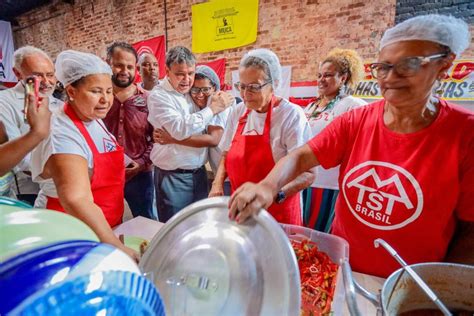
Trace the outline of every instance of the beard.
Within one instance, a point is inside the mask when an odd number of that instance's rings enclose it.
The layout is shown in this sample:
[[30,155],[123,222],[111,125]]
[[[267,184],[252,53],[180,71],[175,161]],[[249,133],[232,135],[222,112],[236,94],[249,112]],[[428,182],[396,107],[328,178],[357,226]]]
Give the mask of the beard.
[[54,85],[46,84],[41,83],[39,88],[40,92],[39,90],[41,96],[48,97],[52,96],[55,89],[55,87]]
[[126,81],[122,81],[118,79],[118,75],[117,74],[113,74],[112,76],[112,80],[113,84],[121,88],[125,88],[130,86],[134,81],[135,80],[135,76],[130,76],[128,80]]

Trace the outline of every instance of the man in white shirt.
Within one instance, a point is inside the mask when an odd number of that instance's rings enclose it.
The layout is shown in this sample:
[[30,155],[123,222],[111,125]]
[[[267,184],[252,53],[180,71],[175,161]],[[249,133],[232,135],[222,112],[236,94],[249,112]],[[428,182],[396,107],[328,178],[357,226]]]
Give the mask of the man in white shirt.
[[[211,98],[210,105],[201,110],[196,109],[188,93],[193,85],[196,61],[195,57],[187,48],[178,46],[171,49],[166,56],[166,71],[167,75],[157,87],[153,89],[148,98],[149,115],[147,120],[156,128],[164,129],[176,139],[181,140],[188,138],[194,134],[203,133],[206,127],[215,115],[223,111],[234,101],[227,94],[217,93]],[[150,156],[155,168],[155,187],[159,220],[165,222],[183,208],[194,202],[207,197],[208,193],[207,176],[204,166],[207,159],[207,148],[197,148],[174,144],[166,144],[155,143]]]
[[[24,113],[23,113],[25,93],[24,92],[24,80],[30,76],[37,76],[40,80],[40,95],[49,99],[49,109],[53,112],[58,108],[62,106],[63,102],[52,97],[56,82],[54,71],[54,66],[48,55],[40,49],[30,46],[25,46],[18,49],[14,52],[14,66],[13,70],[19,81],[17,85],[11,89],[0,91],[0,119],[3,123],[9,140],[13,140],[27,133],[30,128],[28,124],[24,119]],[[32,182],[30,168],[30,156],[29,154],[13,169],[14,175],[14,188],[18,199],[33,204],[39,189],[38,185]]]

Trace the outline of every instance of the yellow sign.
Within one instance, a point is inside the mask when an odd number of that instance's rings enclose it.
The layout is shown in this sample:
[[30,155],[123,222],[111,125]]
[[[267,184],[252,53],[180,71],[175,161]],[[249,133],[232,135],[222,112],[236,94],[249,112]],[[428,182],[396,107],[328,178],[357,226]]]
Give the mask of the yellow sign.
[[209,2],[198,4],[192,6],[192,50],[196,53],[202,53],[223,50],[247,45],[256,41],[258,21],[258,0],[215,0]]

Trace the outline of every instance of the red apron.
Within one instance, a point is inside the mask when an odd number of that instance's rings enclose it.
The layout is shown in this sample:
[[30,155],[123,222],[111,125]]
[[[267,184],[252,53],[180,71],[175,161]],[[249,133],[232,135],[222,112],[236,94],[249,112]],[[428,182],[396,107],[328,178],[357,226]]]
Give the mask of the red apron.
[[[252,182],[257,183],[264,179],[270,172],[275,165],[271,148],[270,135],[272,109],[276,105],[277,99],[273,97],[268,110],[262,135],[242,135],[250,112],[249,108],[239,120],[237,130],[225,160],[225,166],[231,183],[232,193],[245,182]],[[278,222],[297,225],[302,225],[300,199],[299,193],[289,197],[282,203],[278,204],[274,203],[269,207],[268,211]]]
[[[91,180],[91,189],[95,205],[100,207],[109,225],[113,227],[121,223],[124,210],[124,191],[125,177],[124,154],[123,148],[116,142],[116,151],[100,153],[86,128],[83,123],[77,116],[73,109],[67,104],[65,104],[65,113],[73,122],[85,139],[93,155],[93,172]],[[58,198],[47,197],[47,203],[46,208],[48,209],[65,212]],[[110,135],[106,129],[99,123],[104,130]],[[113,137],[110,138],[115,141]]]

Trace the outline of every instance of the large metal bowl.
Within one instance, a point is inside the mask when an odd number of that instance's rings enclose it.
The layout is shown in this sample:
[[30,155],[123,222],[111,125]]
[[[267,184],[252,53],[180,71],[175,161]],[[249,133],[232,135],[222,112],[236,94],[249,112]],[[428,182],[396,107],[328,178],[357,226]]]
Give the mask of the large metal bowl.
[[[386,279],[381,290],[380,294],[370,293],[353,280],[350,266],[346,260],[343,264],[343,272],[346,291],[346,297],[351,315],[356,316],[362,315],[359,310],[355,298],[356,291],[361,294],[373,303],[377,310],[377,315],[398,315],[405,312],[420,310],[438,310],[436,306],[427,295],[406,271],[402,268],[394,272]],[[414,264],[409,266],[414,270],[429,287],[446,306],[451,311],[474,311],[474,266],[459,264],[439,262]]]
[[298,315],[300,310],[300,282],[296,257],[287,237],[279,225],[267,212],[262,210],[258,215],[240,225],[228,219],[228,198],[220,197],[202,200],[187,207],[174,216],[158,233],[151,242],[140,263],[141,270],[153,279],[164,301],[167,315]]
[[[474,311],[474,266],[449,263],[422,263],[411,265],[411,267],[436,294],[441,301],[452,311],[461,310]],[[437,310],[436,306],[408,274],[404,269],[399,269],[390,276],[384,284],[381,294],[381,304],[384,311],[385,315],[397,315],[404,312],[423,309],[430,309]]]

